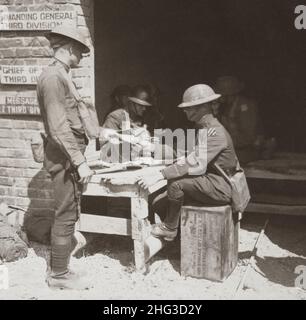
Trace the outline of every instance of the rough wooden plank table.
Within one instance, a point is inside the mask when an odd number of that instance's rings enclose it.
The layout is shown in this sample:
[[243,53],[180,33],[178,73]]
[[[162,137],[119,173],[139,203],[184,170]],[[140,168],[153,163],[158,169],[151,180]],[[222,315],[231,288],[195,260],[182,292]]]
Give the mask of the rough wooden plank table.
[[[148,219],[148,199],[149,195],[163,188],[167,184],[166,180],[162,180],[151,186],[146,191],[135,183],[138,177],[152,174],[152,172],[156,172],[156,167],[161,169],[165,166],[159,166],[151,168],[149,167],[136,170],[99,174],[92,176],[90,181],[82,195],[89,196],[114,197],[127,197],[131,199],[131,218],[121,218],[106,216],[101,212],[99,215],[81,213],[77,228],[78,231],[121,235],[127,236],[131,236],[134,242],[134,254],[136,271],[145,271],[145,263],[157,252],[162,248],[163,244],[161,241],[150,236],[151,225]],[[110,179],[106,181],[103,179]]]
[[[270,180],[279,183],[285,184],[290,192],[290,186],[299,184],[301,189],[304,182],[306,186],[306,154],[288,153],[278,153],[274,155],[273,159],[265,160],[260,160],[249,163],[244,169],[248,180],[255,179],[260,183],[261,180],[263,183]],[[306,215],[306,194],[305,196],[277,194],[268,194],[264,194],[256,195],[257,202],[251,201],[246,209],[246,212],[293,215]]]

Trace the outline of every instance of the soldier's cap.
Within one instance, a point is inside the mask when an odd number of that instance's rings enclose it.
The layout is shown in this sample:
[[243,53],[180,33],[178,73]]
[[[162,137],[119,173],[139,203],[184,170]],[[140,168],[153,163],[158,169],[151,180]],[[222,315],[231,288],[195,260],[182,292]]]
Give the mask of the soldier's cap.
[[82,32],[75,27],[74,27],[70,25],[58,25],[51,31],[47,34],[45,36],[49,41],[52,48],[57,48],[66,44],[72,40],[73,40],[82,45],[83,51],[83,53],[88,53],[90,52],[90,48],[87,44],[86,39]]
[[152,106],[151,102],[150,101],[150,95],[148,91],[142,86],[136,86],[133,90],[132,96],[129,96],[128,99],[133,102],[140,105],[145,106]]
[[244,85],[243,82],[239,81],[236,77],[232,76],[222,76],[217,79],[215,87],[216,92],[221,94],[222,95],[232,95],[237,94],[243,90],[244,89]]
[[215,100],[221,97],[221,95],[220,94],[216,94],[213,89],[209,86],[204,84],[198,84],[188,88],[184,93],[183,95],[183,99],[182,103],[177,106],[180,108],[185,108],[207,103]]

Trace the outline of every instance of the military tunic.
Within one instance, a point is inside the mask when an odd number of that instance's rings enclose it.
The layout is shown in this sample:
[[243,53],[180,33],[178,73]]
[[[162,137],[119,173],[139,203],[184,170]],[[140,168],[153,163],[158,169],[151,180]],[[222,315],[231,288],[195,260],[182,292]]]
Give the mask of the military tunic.
[[257,159],[257,152],[255,144],[256,141],[259,136],[263,135],[263,130],[262,125],[259,120],[257,104],[254,101],[243,96],[238,95],[235,99],[231,105],[223,105],[223,111],[220,117],[221,122],[231,135],[239,160],[244,163]]
[[86,146],[87,140],[79,112],[77,102],[70,90],[67,80],[62,73],[63,67],[68,74],[69,69],[66,65],[58,61],[56,61],[44,70],[38,80],[37,87],[37,92],[38,100],[47,136],[47,144],[45,150],[45,155],[44,166],[50,175],[53,183],[54,203],[55,208],[54,217],[51,228],[51,268],[53,272],[58,273],[67,272],[70,254],[73,248],[73,237],[75,225],[79,214],[79,203],[82,186],[77,181],[77,167],[85,161],[84,153]]
[[[224,127],[220,123],[212,114],[206,114],[196,125],[197,129],[207,129],[205,130],[199,130],[199,134],[206,134],[204,149],[206,151],[203,162],[203,155],[198,149],[202,147],[199,142],[194,150],[185,160],[167,167],[161,171],[165,178],[168,180],[167,191],[156,198],[153,202],[153,211],[159,214],[167,227],[174,229],[178,227],[181,207],[184,204],[223,205],[231,203],[232,188],[215,169],[212,163],[217,163],[220,167],[230,175],[234,174],[237,164],[237,160],[231,137]],[[198,141],[201,141],[201,137],[198,137]]]

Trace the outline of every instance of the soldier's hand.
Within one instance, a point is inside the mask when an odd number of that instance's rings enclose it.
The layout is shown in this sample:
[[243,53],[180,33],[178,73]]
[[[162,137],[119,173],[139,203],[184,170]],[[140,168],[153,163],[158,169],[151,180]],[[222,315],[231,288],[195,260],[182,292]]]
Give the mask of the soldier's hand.
[[137,178],[136,183],[138,183],[142,188],[147,189],[159,181],[165,179],[163,175],[160,171],[160,170],[153,169],[148,175]]
[[106,128],[100,128],[100,139],[110,140],[110,139],[114,138],[118,138],[119,136],[119,134],[115,131],[117,130]]
[[93,174],[93,172],[89,167],[86,162],[83,162],[78,168],[78,173],[80,177],[80,180],[78,182],[82,184],[87,184],[89,182],[90,178]]

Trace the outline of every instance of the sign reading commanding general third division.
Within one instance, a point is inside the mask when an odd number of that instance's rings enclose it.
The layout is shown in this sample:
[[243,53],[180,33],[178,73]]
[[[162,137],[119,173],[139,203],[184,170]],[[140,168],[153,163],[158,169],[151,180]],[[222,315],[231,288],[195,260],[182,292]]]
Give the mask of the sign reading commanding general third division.
[[55,10],[41,11],[21,12],[9,11],[6,6],[0,6],[0,30],[50,30],[54,28],[55,26],[60,25],[64,22],[69,23],[75,26],[76,24],[76,16],[75,11],[71,10]]

